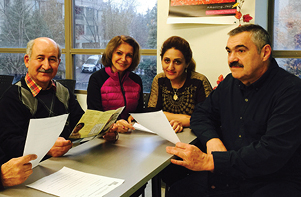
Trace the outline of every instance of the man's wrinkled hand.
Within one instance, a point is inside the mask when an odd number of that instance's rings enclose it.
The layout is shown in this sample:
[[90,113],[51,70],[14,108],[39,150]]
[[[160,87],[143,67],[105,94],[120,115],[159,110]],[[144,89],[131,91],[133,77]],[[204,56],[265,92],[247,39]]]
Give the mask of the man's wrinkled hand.
[[207,154],[203,153],[200,149],[193,145],[187,144],[180,142],[178,142],[175,147],[166,147],[166,151],[167,153],[175,155],[181,158],[183,160],[171,159],[171,163],[185,167],[188,169],[195,171],[213,171],[214,169],[213,157],[211,154]]
[[21,156],[23,157],[14,158],[5,163],[1,166],[1,178],[3,186],[12,186],[20,184],[24,182],[32,173],[32,165],[29,161],[34,160],[38,157],[34,154],[29,154],[31,155]]
[[69,151],[69,150],[72,146],[72,144],[70,140],[66,140],[65,138],[61,137],[59,137],[56,141],[52,148],[51,148],[47,154],[48,155],[54,157],[58,157],[63,155]]
[[222,152],[227,151],[227,150],[222,141],[218,138],[213,138],[209,140],[208,140],[206,144],[207,150],[207,154],[211,154],[213,151],[217,151]]

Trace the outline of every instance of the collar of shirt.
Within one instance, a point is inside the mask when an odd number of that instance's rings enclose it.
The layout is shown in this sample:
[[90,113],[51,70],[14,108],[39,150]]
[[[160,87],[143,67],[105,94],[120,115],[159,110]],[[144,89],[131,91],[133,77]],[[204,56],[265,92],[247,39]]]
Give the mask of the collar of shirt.
[[256,81],[250,85],[249,86],[245,86],[243,83],[238,80],[237,81],[239,82],[237,82],[240,88],[245,90],[246,89],[251,89],[255,88],[257,90],[261,87],[270,75],[270,74],[274,68],[278,67],[275,59],[273,57],[272,59],[269,66],[267,71]]
[[[39,94],[42,89],[42,87],[41,87],[30,77],[28,73],[27,73],[25,77],[25,81],[31,92],[33,96],[34,97],[35,97]],[[55,90],[56,90],[56,86],[53,80],[51,80],[51,82],[48,88],[46,89],[48,90],[52,88]]]

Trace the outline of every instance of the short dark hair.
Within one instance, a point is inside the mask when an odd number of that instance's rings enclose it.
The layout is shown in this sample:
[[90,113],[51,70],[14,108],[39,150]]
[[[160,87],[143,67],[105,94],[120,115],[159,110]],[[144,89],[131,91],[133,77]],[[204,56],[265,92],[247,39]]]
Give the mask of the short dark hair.
[[254,24],[246,24],[237,27],[229,32],[228,35],[230,36],[234,36],[241,33],[246,32],[250,32],[251,34],[251,38],[253,42],[256,46],[258,51],[258,53],[260,53],[262,48],[267,44],[271,46],[270,36],[268,32],[265,29],[258,25]]
[[129,36],[122,35],[120,36],[116,36],[110,40],[106,47],[104,52],[102,56],[102,64],[106,67],[110,67],[112,64],[112,55],[113,53],[119,45],[120,46],[122,43],[126,43],[133,47],[133,54],[132,63],[128,69],[130,71],[132,71],[136,69],[140,61],[140,54],[139,49],[140,51],[140,47],[139,45],[135,39]]
[[192,51],[189,44],[185,39],[178,36],[173,36],[169,38],[163,43],[163,44],[161,48],[161,54],[160,52],[161,60],[162,60],[164,55],[166,51],[172,48],[179,50],[183,55],[185,59],[186,64],[188,65],[187,69],[193,71],[195,71],[196,66],[195,62],[192,57]]

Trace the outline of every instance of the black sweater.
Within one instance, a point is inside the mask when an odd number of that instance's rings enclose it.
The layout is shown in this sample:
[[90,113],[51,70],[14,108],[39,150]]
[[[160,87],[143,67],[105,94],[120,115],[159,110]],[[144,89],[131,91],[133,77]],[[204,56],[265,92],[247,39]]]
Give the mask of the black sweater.
[[[54,116],[69,113],[69,116],[65,126],[60,136],[66,138],[68,138],[72,130],[81,117],[84,112],[73,94],[69,92],[70,95],[68,111],[66,110],[64,105],[55,95],[55,89],[46,90],[42,90],[37,96],[37,98],[40,98],[38,103],[37,110],[33,117],[29,109],[21,102],[20,98],[20,94],[18,90],[19,87],[17,85],[13,85],[5,94],[0,101],[0,111],[1,109],[0,118],[1,129],[0,132],[0,145],[3,151],[6,155],[6,161],[12,158],[18,157],[23,155],[23,152],[29,123],[30,119],[41,118],[49,117],[49,111],[46,109],[45,104],[47,105],[51,102],[53,97],[54,104],[53,108]],[[25,79],[21,79],[22,86],[29,90],[25,83]],[[39,101],[42,100],[43,102]]]

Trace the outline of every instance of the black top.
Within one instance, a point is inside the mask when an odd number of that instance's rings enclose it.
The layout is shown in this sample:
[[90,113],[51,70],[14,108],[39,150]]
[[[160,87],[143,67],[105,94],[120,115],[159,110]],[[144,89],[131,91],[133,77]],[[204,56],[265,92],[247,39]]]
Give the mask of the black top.
[[[33,117],[29,109],[24,105],[20,99],[20,93],[18,90],[19,86],[13,85],[4,95],[0,101],[0,110],[1,108],[0,119],[1,128],[0,135],[0,145],[7,157],[6,160],[13,158],[22,156],[28,129],[29,122],[31,118],[43,118],[47,117],[60,115],[64,114],[69,113],[69,116],[65,126],[60,136],[66,139],[68,138],[72,130],[83,114],[84,112],[73,94],[69,92],[70,95],[68,111],[67,112],[64,105],[55,95],[55,89],[43,90],[36,96],[38,98],[38,102],[37,111]],[[21,80],[23,86],[29,90],[23,77]],[[52,102],[54,103],[51,114],[46,108],[50,108]]]
[[196,104],[203,102],[212,90],[211,84],[205,76],[199,73],[192,71],[188,71],[187,76],[185,82],[181,88],[177,89],[173,89],[170,80],[166,77],[164,73],[160,73],[157,75],[155,77],[152,84],[151,92],[147,108],[147,111],[156,111],[161,110],[172,113],[179,114],[184,114],[191,115],[194,109]]
[[202,105],[198,105],[191,117],[191,128],[204,145],[209,140],[213,138],[221,138],[228,151],[226,152],[213,152],[214,164],[214,172],[217,173],[229,174],[234,177],[247,178],[254,178],[248,180],[283,179],[301,182],[301,150],[300,146],[301,142],[301,80],[297,77],[280,68],[274,59],[273,59],[268,70],[259,80],[247,87],[229,74],[209,96]]
[[[4,153],[0,147],[0,174],[1,172],[1,168],[2,164],[4,164],[7,160]],[[0,182],[0,190],[3,190],[4,188],[2,183],[2,179]]]

